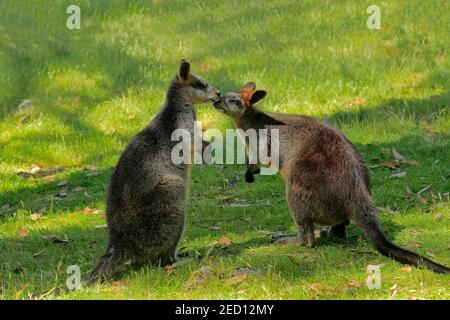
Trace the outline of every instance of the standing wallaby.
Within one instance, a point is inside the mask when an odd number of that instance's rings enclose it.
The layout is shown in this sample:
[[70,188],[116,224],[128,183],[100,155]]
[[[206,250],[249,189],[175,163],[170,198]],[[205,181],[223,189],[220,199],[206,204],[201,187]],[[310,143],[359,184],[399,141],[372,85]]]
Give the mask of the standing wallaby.
[[[368,239],[382,255],[388,256],[400,262],[430,269],[438,273],[448,274],[450,269],[412,252],[400,248],[389,241],[381,230],[376,214],[377,210],[370,193],[370,179],[368,170],[361,155],[342,133],[318,120],[306,116],[266,113],[256,110],[255,104],[267,95],[263,90],[256,91],[255,83],[249,82],[237,92],[231,92],[222,96],[219,102],[214,103],[215,107],[222,111],[233,119],[236,127],[244,130],[253,129],[279,129],[279,171],[285,181],[288,204],[298,228],[298,237],[280,239],[279,243],[298,243],[312,248],[315,244],[313,223],[330,227],[327,235],[346,238],[346,227],[351,220],[362,230]],[[253,174],[258,170],[258,165],[250,164],[246,174],[246,182],[253,182]]]
[[171,82],[167,92],[166,101],[161,110],[149,125],[134,137],[121,156],[111,178],[107,198],[106,216],[109,239],[106,252],[99,260],[97,265],[89,274],[89,282],[93,283],[97,280],[108,279],[126,265],[140,265],[148,262],[168,264],[175,260],[176,248],[183,232],[185,221],[185,207],[190,169],[189,164],[175,165],[171,158],[172,149],[178,142],[171,139],[172,132],[177,129],[186,129],[193,135],[196,114],[193,105],[210,101],[218,101],[220,93],[207,82],[199,77],[190,73],[190,63],[183,59],[180,63],[178,73]]

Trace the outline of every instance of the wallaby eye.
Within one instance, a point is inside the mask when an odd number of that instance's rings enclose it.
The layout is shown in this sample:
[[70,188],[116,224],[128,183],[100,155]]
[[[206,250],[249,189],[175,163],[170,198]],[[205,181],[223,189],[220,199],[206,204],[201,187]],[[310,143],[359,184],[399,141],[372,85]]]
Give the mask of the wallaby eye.
[[199,81],[197,82],[193,85],[194,88],[202,90],[206,89],[206,84],[202,83],[204,82]]

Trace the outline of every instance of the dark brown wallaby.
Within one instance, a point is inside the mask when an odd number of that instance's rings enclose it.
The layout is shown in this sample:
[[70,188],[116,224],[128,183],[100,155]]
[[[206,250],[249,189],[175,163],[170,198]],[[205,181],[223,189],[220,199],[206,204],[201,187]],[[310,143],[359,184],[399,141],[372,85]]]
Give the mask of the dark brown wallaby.
[[[284,238],[278,243],[294,242],[311,247],[315,245],[313,223],[330,227],[329,236],[346,237],[346,226],[351,221],[357,225],[379,252],[400,262],[423,268],[428,268],[437,273],[449,274],[450,269],[419,255],[398,247],[388,240],[380,228],[376,214],[377,210],[370,193],[370,179],[367,167],[361,155],[342,133],[320,121],[307,116],[266,113],[255,109],[255,103],[265,97],[266,91],[256,90],[254,83],[248,83],[237,92],[229,92],[213,105],[233,119],[236,127],[244,130],[253,129],[279,129],[279,170],[285,181],[288,204],[298,228],[298,236],[294,238]],[[253,182],[253,173],[258,170],[258,165],[249,164],[246,176],[247,182]]]
[[171,82],[167,94],[165,104],[150,124],[135,136],[122,154],[112,175],[107,196],[106,218],[109,238],[106,252],[99,260],[97,265],[89,274],[89,283],[110,278],[125,265],[140,265],[148,262],[166,264],[173,262],[176,256],[176,248],[183,232],[185,221],[185,205],[190,169],[189,164],[175,165],[171,158],[172,147],[178,143],[170,138],[175,129],[186,129],[193,136],[195,117],[194,104],[219,100],[219,92],[204,80],[190,73],[190,65],[185,59],[180,62],[178,73]]

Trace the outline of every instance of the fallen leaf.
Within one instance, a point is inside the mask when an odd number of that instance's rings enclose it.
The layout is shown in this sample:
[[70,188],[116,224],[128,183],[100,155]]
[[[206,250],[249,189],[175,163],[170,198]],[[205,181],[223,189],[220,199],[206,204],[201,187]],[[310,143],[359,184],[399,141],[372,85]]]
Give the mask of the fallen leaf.
[[348,284],[349,286],[350,287],[355,288],[359,288],[361,287],[361,283],[357,281],[353,280],[351,282],[350,280]]
[[390,207],[377,207],[377,209],[384,213],[393,214],[397,215],[399,214],[401,214],[397,211],[392,210]]
[[34,213],[30,215],[31,220],[36,221],[41,219],[43,215],[42,213]]
[[408,195],[412,195],[413,193],[411,189],[410,190],[409,186],[406,186],[405,188],[407,196]]
[[73,189],[70,191],[78,193],[79,192],[83,191],[83,188],[81,187],[77,187]]
[[225,281],[225,284],[231,286],[229,285],[234,285],[242,282],[246,280],[247,276],[246,274],[239,274],[241,275],[236,275]]
[[420,232],[415,229],[411,228],[407,228],[406,231],[411,234],[416,236],[421,235],[421,232]]
[[421,247],[421,245],[417,243],[410,243],[405,246],[409,249],[416,249]]
[[404,160],[403,163],[409,165],[415,166],[420,165],[420,162],[419,162],[415,160]]
[[314,283],[309,285],[308,284],[308,288],[313,291],[317,294],[320,295],[323,289],[324,290],[328,287],[323,284],[319,283]]
[[302,259],[313,256],[313,254],[305,252],[303,253],[291,253],[287,254],[287,256],[294,257],[301,259]]
[[253,205],[271,205],[271,201],[268,199],[264,199],[253,201],[254,200],[242,199],[224,199],[219,207],[222,208],[226,206],[237,208],[243,207],[247,207]]
[[91,171],[95,171],[98,169],[94,166],[90,165],[82,165],[81,168],[85,170]]
[[212,231],[216,231],[221,230],[221,228],[217,226],[211,226],[209,229]]
[[37,252],[32,254],[32,257],[35,258],[36,258],[42,254],[45,250],[45,248]]
[[100,225],[96,225],[94,228],[98,229],[107,228],[107,224],[104,224]]
[[222,244],[226,246],[231,246],[232,244],[232,240],[225,236],[222,236],[217,242],[218,244]]
[[406,171],[402,171],[391,175],[390,178],[402,178],[406,176],[407,174],[407,172]]
[[208,267],[207,266],[203,266],[191,274],[191,275],[186,284],[189,288],[205,285],[213,276],[212,270]]
[[423,193],[427,190],[433,185],[431,184],[429,184],[429,185],[425,187],[416,193],[418,195],[422,194]]
[[251,268],[245,267],[241,267],[243,268],[239,268],[233,271],[233,276],[245,275],[254,274],[260,274],[261,272],[259,270]]
[[61,190],[56,193],[56,197],[61,198],[66,198],[67,196],[67,191],[63,190]]
[[57,186],[60,187],[66,186],[68,183],[68,181],[66,180],[60,180],[62,181],[58,182]]
[[406,158],[399,153],[394,146],[393,148],[392,146],[392,153],[394,157],[397,161],[404,161]]
[[399,165],[399,161],[395,160],[391,160],[383,162],[383,166],[388,168],[390,169],[394,169],[398,167]]
[[17,231],[16,233],[19,238],[23,239],[28,236],[28,233],[24,228],[20,227]]
[[400,268],[400,271],[407,273],[411,273],[412,272],[412,268],[410,267],[404,267]]
[[433,252],[434,251],[428,250],[427,249],[426,253],[428,256],[433,257],[435,256]]
[[51,235],[43,236],[43,239],[50,240],[54,243],[57,244],[66,244],[70,241],[65,233],[64,238],[62,238],[60,237],[55,235]]
[[348,100],[344,103],[344,107],[348,108],[352,108],[352,107],[364,105],[366,102],[366,100],[364,98],[360,97],[356,97],[349,100]]
[[98,176],[101,174],[97,172],[90,172],[85,175],[87,177],[93,177]]
[[46,175],[48,176],[44,176],[42,179],[42,180],[47,181],[53,181],[56,177],[56,175]]

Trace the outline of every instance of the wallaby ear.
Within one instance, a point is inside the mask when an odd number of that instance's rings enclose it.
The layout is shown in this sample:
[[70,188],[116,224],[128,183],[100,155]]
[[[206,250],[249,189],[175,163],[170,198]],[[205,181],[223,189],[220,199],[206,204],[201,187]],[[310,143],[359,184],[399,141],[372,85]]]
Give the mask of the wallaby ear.
[[185,81],[186,80],[190,77],[190,64],[186,59],[182,59],[180,62],[179,66],[178,75],[178,79],[181,80]]
[[248,82],[248,83],[241,87],[240,89],[241,93],[242,91],[249,92],[253,92],[256,88],[256,84],[253,82]]
[[252,95],[250,99],[250,103],[251,105],[255,104],[259,101],[263,99],[267,94],[268,93],[264,90],[256,90]]

